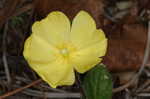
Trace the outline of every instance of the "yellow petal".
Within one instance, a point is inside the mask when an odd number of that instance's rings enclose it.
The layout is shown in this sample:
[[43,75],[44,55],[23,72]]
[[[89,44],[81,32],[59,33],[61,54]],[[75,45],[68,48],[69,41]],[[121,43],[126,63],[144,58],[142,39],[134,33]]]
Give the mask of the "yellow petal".
[[[75,64],[74,68],[78,71],[78,72],[83,73],[87,71],[97,64],[102,60],[100,57],[104,56],[106,52],[107,46],[107,39],[105,38],[101,39],[103,40],[99,39],[100,40],[96,42],[91,45],[89,45],[89,47],[84,48],[79,50],[79,51],[73,53],[71,59],[73,64]],[[98,32],[97,30],[96,32]]]
[[46,18],[38,22],[35,22],[32,27],[32,31],[34,35],[36,35],[47,42],[55,46],[58,46],[65,41],[69,40],[68,39],[69,34],[68,36],[69,32],[70,34],[70,22],[68,18],[61,12],[56,11],[51,13],[46,17]]
[[31,41],[32,39],[30,35],[26,40],[24,45],[24,49],[23,54],[26,59],[28,59],[30,55],[29,50],[31,45]]
[[44,81],[46,81],[51,87],[56,88],[57,86],[66,85],[71,85],[73,84],[75,79],[74,76],[73,68],[71,64],[70,64],[65,60],[61,57],[60,56],[57,60],[52,62],[48,64],[37,64],[34,62],[29,62],[29,63],[32,67]]
[[77,47],[80,48],[82,48],[86,46],[91,43],[91,38],[92,40],[91,36],[93,35],[92,33],[96,30],[96,26],[95,22],[91,16],[86,12],[84,11],[80,11],[74,19],[72,25],[70,37],[71,42]]
[[58,82],[60,86],[61,85],[73,85],[75,81],[75,76],[74,71],[72,66],[72,69],[69,71],[68,72],[66,76],[60,81]]
[[31,35],[26,41],[25,43],[24,52],[23,51],[24,57],[28,60],[26,61],[30,61],[38,63],[48,63],[52,61],[56,60],[56,58],[60,56],[58,56],[59,51],[55,48],[42,39],[35,35]]

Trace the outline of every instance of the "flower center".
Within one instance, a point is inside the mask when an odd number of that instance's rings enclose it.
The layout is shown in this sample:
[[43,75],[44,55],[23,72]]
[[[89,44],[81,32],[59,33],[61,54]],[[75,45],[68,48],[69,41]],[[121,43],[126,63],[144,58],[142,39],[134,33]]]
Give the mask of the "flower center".
[[64,49],[60,50],[60,53],[65,57],[69,55],[69,52],[67,48],[62,48]]

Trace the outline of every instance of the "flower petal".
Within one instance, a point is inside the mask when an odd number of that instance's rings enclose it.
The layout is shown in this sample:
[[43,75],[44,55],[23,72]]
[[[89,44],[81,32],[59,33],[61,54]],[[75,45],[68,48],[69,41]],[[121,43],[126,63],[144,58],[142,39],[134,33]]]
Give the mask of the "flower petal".
[[[83,73],[87,71],[97,64],[103,59],[99,57],[101,57],[105,55],[107,47],[107,40],[104,35],[100,35],[102,36],[98,35],[100,36],[99,38],[99,42],[97,38],[97,42],[94,43],[88,47],[81,49],[79,51],[72,53],[72,55],[71,59],[73,63],[74,64],[76,65],[74,67],[78,72]],[[98,30],[94,31],[97,33],[101,33],[102,32]]]
[[67,74],[64,78],[64,80],[63,78],[60,82],[59,80],[59,85],[73,85],[75,81],[75,76],[73,68],[72,67],[72,71],[71,69],[69,73],[69,70]]
[[50,13],[46,18],[38,22],[35,22],[32,27],[32,31],[34,35],[35,34],[36,35],[50,44],[54,45],[55,46],[59,46],[59,44],[63,43],[63,42],[68,40],[68,36],[70,35],[68,35],[70,32],[70,22],[68,18],[61,12],[56,11],[51,13]]
[[31,38],[32,40],[31,36],[27,38],[24,44],[24,49],[23,54],[26,59],[28,59],[30,54],[29,51],[31,44]]
[[23,54],[24,56],[27,60],[28,61],[30,61],[38,63],[48,63],[52,61],[56,60],[57,57],[59,57],[59,53],[58,55],[59,51],[58,50],[46,42],[42,39],[35,35],[32,35],[26,40]]
[[92,43],[91,42],[91,38],[92,40],[91,36],[93,35],[92,33],[96,30],[96,26],[95,22],[91,16],[86,12],[84,11],[80,11],[74,19],[72,25],[70,37],[71,42],[76,46],[76,47],[81,48],[88,46],[88,44]]
[[55,61],[52,62],[48,64],[38,64],[30,62],[29,63],[32,67],[39,75],[42,79],[48,83],[51,87],[56,88],[57,86],[64,85],[71,85],[73,84],[75,80],[74,75],[73,68],[67,61],[60,57],[61,58],[59,58]]

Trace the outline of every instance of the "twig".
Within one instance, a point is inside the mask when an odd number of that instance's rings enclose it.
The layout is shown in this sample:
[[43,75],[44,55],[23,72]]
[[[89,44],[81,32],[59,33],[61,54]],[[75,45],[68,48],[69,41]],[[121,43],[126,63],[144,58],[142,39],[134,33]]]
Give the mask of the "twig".
[[[54,92],[52,93],[48,92],[44,92],[44,95],[43,93],[43,92],[35,90],[27,89],[28,88],[33,86],[41,82],[43,80],[40,79],[38,80],[37,80],[21,88],[16,89],[13,91],[7,93],[1,96],[0,95],[0,99],[3,99],[7,97],[15,94],[22,91],[22,93],[32,96],[39,97],[43,97],[45,95],[47,98],[70,98],[68,97],[75,98],[80,98],[81,97],[80,93],[65,92],[62,93],[58,92]],[[26,91],[23,91],[24,90]]]
[[[68,91],[60,90],[62,89],[52,88],[47,85],[45,85],[41,83],[42,84],[38,85],[45,89],[47,89],[53,91],[62,93],[66,93]],[[16,80],[19,81],[20,81],[24,83],[29,83],[31,80],[23,78],[23,77],[16,76]]]
[[136,96],[143,97],[150,97],[150,93],[140,93]]
[[42,97],[42,99],[45,95],[47,98],[53,98],[51,99],[56,98],[62,98],[60,99],[65,98],[81,98],[81,94],[80,93],[76,93],[70,92],[65,93],[51,92],[44,92],[44,95],[43,92],[35,90],[27,89],[24,91],[23,92],[23,93],[31,96],[38,97]]
[[141,87],[136,90],[136,94],[137,93],[141,91],[147,86],[150,84],[150,80],[147,80]]
[[150,65],[150,63],[147,63],[146,66],[149,67]]
[[141,75],[142,71],[143,71],[144,67],[148,61],[150,52],[150,20],[148,23],[148,31],[147,42],[144,56],[144,59],[140,69],[138,73],[138,75]]
[[3,63],[4,67],[7,80],[7,83],[10,84],[11,80],[9,69],[7,60],[6,51],[7,50],[6,45],[6,40],[8,27],[8,23],[6,22],[4,29],[3,39],[2,43],[3,41],[2,46],[3,44],[3,57],[2,55]]
[[130,99],[131,96],[131,92],[127,89],[125,89],[126,93],[125,94],[125,99]]
[[148,92],[149,93],[150,91],[150,87],[148,85],[147,88],[143,89],[140,93],[147,93]]
[[41,82],[43,80],[39,79],[23,87],[16,89],[5,94],[1,96],[0,95],[0,99],[3,99],[7,97],[15,94],[22,91],[23,90],[35,85]]
[[137,80],[137,79],[141,74],[145,66],[148,61],[149,56],[150,52],[150,20],[148,23],[148,31],[147,42],[145,50],[144,58],[141,66],[137,74],[126,84],[120,87],[113,89],[114,94],[115,92],[119,92],[125,89],[126,88],[127,88]]

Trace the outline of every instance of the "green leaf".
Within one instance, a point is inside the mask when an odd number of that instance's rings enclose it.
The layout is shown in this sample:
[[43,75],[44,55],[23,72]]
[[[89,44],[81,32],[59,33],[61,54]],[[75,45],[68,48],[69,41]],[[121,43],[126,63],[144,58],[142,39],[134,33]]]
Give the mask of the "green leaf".
[[100,64],[96,66],[85,75],[82,85],[85,96],[85,97],[82,98],[84,99],[111,99],[112,95],[112,83],[111,76],[105,67],[105,65],[101,64]]

